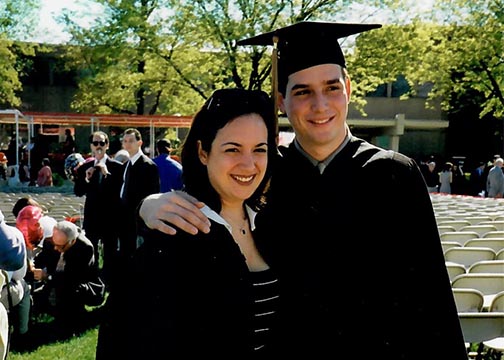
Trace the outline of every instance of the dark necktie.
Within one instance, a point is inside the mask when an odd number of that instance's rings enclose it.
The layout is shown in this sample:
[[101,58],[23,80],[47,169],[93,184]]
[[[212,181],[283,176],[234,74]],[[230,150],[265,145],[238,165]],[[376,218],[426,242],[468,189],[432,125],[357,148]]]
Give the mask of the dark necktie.
[[131,165],[132,167],[131,161],[128,161],[126,165],[125,173],[124,176],[124,180],[123,185],[121,191],[121,199],[125,200],[127,188],[129,184],[129,177],[130,171]]

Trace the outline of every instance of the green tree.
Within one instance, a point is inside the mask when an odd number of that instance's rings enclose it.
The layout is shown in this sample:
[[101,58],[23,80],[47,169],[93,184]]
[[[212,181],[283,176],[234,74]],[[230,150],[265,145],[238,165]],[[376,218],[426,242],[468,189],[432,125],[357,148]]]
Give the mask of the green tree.
[[401,74],[406,77],[411,87],[410,95],[415,95],[419,85],[429,82],[432,86],[428,99],[441,99],[443,110],[450,111],[460,106],[458,98],[467,101],[466,92],[478,93],[482,96],[474,98],[477,106],[481,108],[480,116],[491,114],[496,117],[504,116],[504,0],[479,1],[467,0],[448,1],[443,0],[438,2],[439,8],[435,15],[446,14],[442,21],[430,22],[415,20],[410,24],[402,26],[387,26],[383,29],[363,34],[358,39],[358,51],[367,54],[374,54],[373,59],[357,58],[357,63],[365,63],[370,70],[367,75],[372,74],[372,79],[360,78],[365,90],[369,90],[379,77],[386,82],[394,79]]
[[32,26],[35,22],[35,17],[40,5],[38,0],[27,0],[23,1],[9,0],[3,0],[0,4],[0,93],[0,107],[17,107],[21,105],[19,94],[22,89],[20,78],[30,63],[24,60],[26,56],[30,56],[35,54],[36,45],[24,42],[33,32]]
[[[76,110],[85,112],[153,114],[193,113],[214,89],[229,86],[269,90],[270,84],[269,76],[270,68],[269,48],[241,48],[236,45],[236,40],[248,37],[302,20],[329,20],[347,7],[349,2],[330,0],[296,1],[237,0],[233,1],[217,0],[212,1],[194,0],[177,1],[161,0],[96,0],[104,7],[103,15],[91,28],[84,28],[77,23],[75,14],[67,12],[63,20],[72,36],[71,44],[76,45],[69,53],[70,65],[81,70],[79,89],[73,105]],[[351,3],[376,4],[372,11],[386,6],[397,1],[354,1]]]

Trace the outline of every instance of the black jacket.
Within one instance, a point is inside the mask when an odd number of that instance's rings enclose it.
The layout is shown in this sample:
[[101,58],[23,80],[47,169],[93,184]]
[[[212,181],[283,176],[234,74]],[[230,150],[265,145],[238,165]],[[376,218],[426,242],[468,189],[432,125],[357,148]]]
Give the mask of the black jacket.
[[316,167],[292,145],[286,150],[273,175],[268,206],[257,217],[257,231],[266,231],[258,239],[258,248],[268,264],[277,272],[281,286],[281,324],[279,330],[278,357],[335,358],[347,359],[380,356],[389,360],[409,360],[430,358],[435,350],[437,359],[466,360],[467,356],[430,199],[421,173],[413,160],[395,152],[380,149],[353,136],[349,143],[339,152],[321,175]]
[[[148,358],[153,359],[194,359],[198,358],[243,359],[250,358],[250,334],[251,286],[248,276],[249,272],[244,257],[228,231],[223,225],[213,222],[211,234],[190,235],[180,230],[174,237],[150,230],[144,237],[145,242],[136,252],[132,263],[125,271],[129,285],[109,295],[106,324],[100,330],[97,359],[105,359],[112,354],[124,359]],[[134,344],[129,347],[122,344]]]
[[160,192],[160,182],[158,169],[156,164],[147,156],[142,154],[132,166],[130,162],[126,163],[125,171],[130,173],[126,175],[125,185],[119,213],[122,214],[120,221],[120,252],[127,257],[131,256],[136,247],[136,241],[137,233],[136,220],[137,208],[143,198],[149,195]]
[[76,196],[86,196],[84,208],[84,217],[83,228],[89,236],[100,237],[104,234],[108,234],[117,232],[117,226],[120,222],[120,202],[119,194],[123,180],[124,164],[112,159],[107,158],[105,163],[110,174],[105,177],[100,177],[99,171],[95,171],[88,184],[85,180],[85,174],[87,169],[94,166],[94,162],[92,161],[84,164],[78,168],[78,174],[75,181],[74,192]]

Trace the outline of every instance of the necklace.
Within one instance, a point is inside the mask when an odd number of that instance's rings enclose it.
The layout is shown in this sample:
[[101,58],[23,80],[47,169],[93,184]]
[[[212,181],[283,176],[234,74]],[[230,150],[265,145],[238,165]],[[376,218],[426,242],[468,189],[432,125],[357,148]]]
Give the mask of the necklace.
[[247,234],[247,230],[246,230],[248,226],[248,219],[246,215],[245,218],[244,217],[242,225],[239,230],[242,235],[246,235]]
[[[246,213],[242,213],[239,217],[237,216],[229,216],[229,214],[221,211],[220,215],[221,215],[232,228],[234,233],[236,230],[236,234],[239,235],[243,236],[247,235],[249,228],[248,221],[248,217]],[[241,220],[236,221],[233,219],[237,219],[239,218]],[[242,221],[240,225],[236,225],[240,222],[238,221]]]

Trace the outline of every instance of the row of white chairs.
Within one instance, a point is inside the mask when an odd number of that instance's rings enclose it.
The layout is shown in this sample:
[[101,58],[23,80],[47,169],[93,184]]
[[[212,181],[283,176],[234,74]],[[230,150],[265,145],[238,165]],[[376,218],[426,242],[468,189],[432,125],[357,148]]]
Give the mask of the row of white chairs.
[[504,231],[493,231],[485,233],[484,236],[479,236],[479,234],[473,231],[457,231],[453,232],[449,230],[448,232],[444,232],[439,235],[441,241],[453,241],[458,242],[462,245],[468,240],[480,238],[484,239],[493,238],[504,238]]
[[459,220],[447,220],[436,222],[439,230],[446,229],[452,231],[473,231],[477,233],[479,237],[483,237],[487,232],[494,231],[504,231],[504,221],[485,221],[478,224],[472,224],[466,220],[461,219]]
[[462,265],[467,269],[471,267],[475,263],[483,261],[504,261],[504,250],[501,250],[497,253],[492,249],[488,247],[459,247],[455,246],[445,250],[444,255],[445,261],[455,263]]
[[496,254],[500,252],[504,247],[504,237],[497,237],[493,238],[475,238],[469,239],[463,243],[456,241],[440,241],[443,248],[443,252],[445,252],[449,249],[455,247],[478,247],[491,248]]
[[467,348],[472,343],[477,343],[482,344],[487,348],[500,352],[504,352],[504,291],[498,292],[493,298],[488,308],[488,311],[484,311],[484,295],[481,291],[471,288],[453,288],[454,297],[464,338]]
[[85,202],[85,197],[78,197],[72,194],[46,193],[10,193],[0,192],[0,209],[5,217],[5,221],[10,225],[15,225],[15,219],[12,213],[12,209],[17,200],[28,195],[29,195],[41,205],[47,215],[54,217],[57,221],[70,217],[82,214],[82,210]]
[[[478,344],[478,351],[482,350],[484,344],[485,350],[491,349],[504,353],[504,251],[502,250],[504,241],[504,199],[484,198],[457,195],[431,194],[431,199],[435,213],[448,271],[450,278],[461,325],[468,350],[471,344]],[[483,358],[479,352],[479,358]]]
[[504,220],[504,216],[500,216],[494,217],[484,215],[474,216],[463,216],[462,213],[459,217],[447,216],[436,216],[436,221],[438,225],[451,225],[459,228],[463,226],[480,225],[493,225],[497,227],[502,227]]

